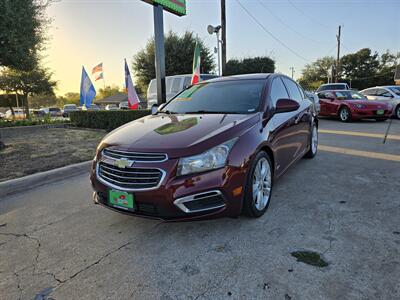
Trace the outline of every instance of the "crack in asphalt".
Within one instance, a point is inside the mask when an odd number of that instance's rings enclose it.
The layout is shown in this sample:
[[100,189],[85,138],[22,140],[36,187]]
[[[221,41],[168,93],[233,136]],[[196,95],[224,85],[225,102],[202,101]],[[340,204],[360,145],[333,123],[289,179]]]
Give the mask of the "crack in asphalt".
[[328,229],[327,231],[329,235],[329,245],[327,249],[326,250],[322,252],[324,254],[331,250],[332,244],[332,237],[330,236],[332,232],[332,224],[333,210],[334,212],[333,208],[330,207],[330,212],[328,212]]
[[14,272],[15,277],[16,275],[17,281],[17,287],[19,291],[19,297],[18,299],[20,300],[22,296],[23,289],[22,289],[20,284],[21,284],[19,276],[20,275],[16,272]]

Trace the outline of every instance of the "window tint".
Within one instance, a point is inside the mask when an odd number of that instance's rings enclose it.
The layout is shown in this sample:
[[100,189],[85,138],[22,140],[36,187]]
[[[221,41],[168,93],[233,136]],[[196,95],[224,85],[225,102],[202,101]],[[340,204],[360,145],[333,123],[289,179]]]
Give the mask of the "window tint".
[[277,100],[281,99],[285,99],[289,98],[289,96],[285,87],[281,79],[282,78],[275,78],[272,84],[271,89],[270,96],[271,98],[271,102],[274,108],[276,105]]
[[296,83],[289,79],[285,78],[283,78],[283,80],[289,92],[290,98],[298,102],[299,104],[302,100],[303,102],[303,98],[298,87]]
[[175,77],[177,78],[173,78],[171,89],[171,93],[177,93],[181,91],[181,84],[180,86],[181,80],[183,78],[179,77]]

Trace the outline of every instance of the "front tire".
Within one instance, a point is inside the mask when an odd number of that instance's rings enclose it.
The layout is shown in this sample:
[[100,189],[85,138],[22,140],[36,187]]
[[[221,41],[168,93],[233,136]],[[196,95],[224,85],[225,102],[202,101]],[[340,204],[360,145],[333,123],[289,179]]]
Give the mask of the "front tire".
[[349,109],[346,106],[342,107],[339,111],[339,117],[342,122],[350,122],[351,118],[351,113]]
[[395,108],[395,110],[394,114],[395,118],[400,119],[400,105],[396,105],[398,106]]
[[313,123],[311,127],[310,140],[310,148],[308,152],[304,155],[305,158],[309,158],[310,159],[315,157],[317,153],[318,147],[318,132],[317,127],[315,123]]
[[267,209],[269,205],[272,192],[272,177],[273,173],[271,160],[268,154],[264,151],[260,151],[254,159],[250,168],[247,180],[244,199],[243,208],[244,213],[248,216],[255,218],[259,217],[263,215]]

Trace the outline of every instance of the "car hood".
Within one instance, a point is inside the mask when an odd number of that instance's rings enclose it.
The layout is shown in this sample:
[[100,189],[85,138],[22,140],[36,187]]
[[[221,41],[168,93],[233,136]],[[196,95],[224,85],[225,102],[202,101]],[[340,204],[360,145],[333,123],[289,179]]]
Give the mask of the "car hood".
[[110,146],[117,149],[143,152],[158,152],[167,153],[170,158],[190,155],[202,152],[212,147],[238,136],[244,131],[258,122],[260,117],[258,112],[254,114],[167,114],[150,115],[126,124],[119,128],[113,131],[104,138],[99,149]]

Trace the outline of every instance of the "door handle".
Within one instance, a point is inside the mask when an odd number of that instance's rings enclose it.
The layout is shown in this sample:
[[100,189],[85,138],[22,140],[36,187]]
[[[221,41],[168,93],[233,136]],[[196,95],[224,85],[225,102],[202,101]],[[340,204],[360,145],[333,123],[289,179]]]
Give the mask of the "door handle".
[[300,116],[296,116],[294,119],[294,123],[297,124],[298,124],[301,118]]

